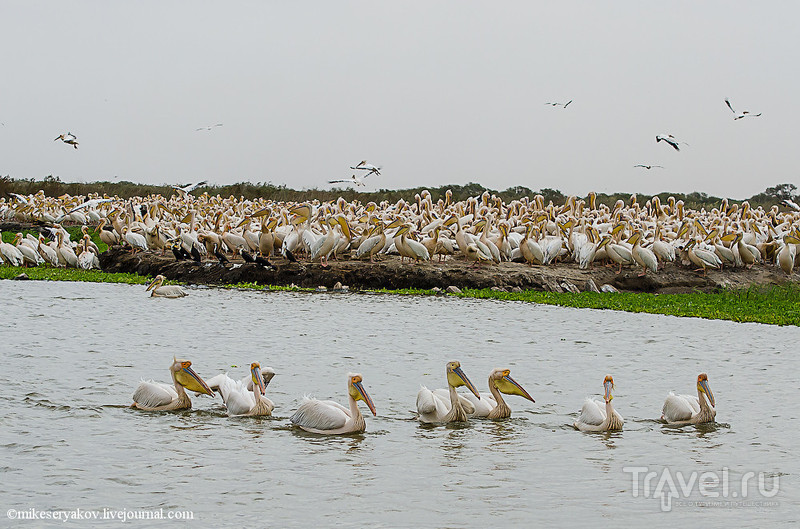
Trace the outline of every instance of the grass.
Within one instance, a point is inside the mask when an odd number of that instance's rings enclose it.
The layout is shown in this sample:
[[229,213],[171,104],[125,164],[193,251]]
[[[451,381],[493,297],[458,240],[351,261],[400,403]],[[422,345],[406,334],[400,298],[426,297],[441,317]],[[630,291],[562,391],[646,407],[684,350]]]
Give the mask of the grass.
[[[745,290],[727,290],[714,293],[662,294],[632,293],[598,293],[584,292],[579,294],[526,291],[517,293],[467,289],[458,294],[450,294],[459,297],[537,303],[577,308],[586,308],[726,320],[737,322],[751,322],[775,325],[789,325],[800,326],[800,285],[788,283],[783,285],[756,286]],[[34,280],[95,282],[110,283],[145,284],[150,279],[135,274],[107,273],[94,270],[63,269],[46,266],[27,268],[0,266],[0,279],[11,279],[24,272]],[[235,284],[221,285],[221,288],[272,291],[312,291],[316,289],[293,286],[277,286],[246,282]],[[434,290],[408,289],[393,290],[379,289],[371,292],[399,295],[435,295]]]

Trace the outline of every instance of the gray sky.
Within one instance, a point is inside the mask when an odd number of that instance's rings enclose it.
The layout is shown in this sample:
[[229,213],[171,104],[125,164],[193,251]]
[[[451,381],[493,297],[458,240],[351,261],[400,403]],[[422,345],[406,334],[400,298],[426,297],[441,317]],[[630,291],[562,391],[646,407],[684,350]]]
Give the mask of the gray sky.
[[[800,154],[795,128],[800,119],[800,48],[797,37],[799,2],[471,2],[467,1],[325,2],[45,2],[0,0],[0,123],[0,174],[37,179],[53,173],[65,181],[126,180],[159,185],[207,180],[216,184],[268,181],[296,188],[330,187],[326,181],[350,177],[350,166],[363,159],[382,167],[383,177],[369,177],[367,190],[475,182],[500,190],[517,185],[556,188],[566,193],[696,191],[743,199],[778,183],[799,183]],[[723,101],[728,96],[736,109],[764,113],[761,117],[735,121]],[[689,144],[677,152],[654,136],[666,132]],[[78,136],[79,150],[52,139],[68,130]],[[663,165],[665,169],[634,169],[638,163]],[[574,101],[566,110],[543,103]],[[210,131],[195,131],[196,127],[224,123]]]

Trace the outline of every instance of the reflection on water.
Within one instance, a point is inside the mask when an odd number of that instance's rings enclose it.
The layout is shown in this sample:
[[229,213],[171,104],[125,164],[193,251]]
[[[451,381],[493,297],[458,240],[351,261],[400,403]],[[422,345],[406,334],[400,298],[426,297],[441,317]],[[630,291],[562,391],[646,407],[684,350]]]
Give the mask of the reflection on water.
[[[622,467],[641,466],[685,472],[730,469],[732,476],[761,471],[780,478],[779,507],[712,509],[688,506],[673,509],[671,525],[691,524],[699,514],[716,525],[753,525],[794,519],[798,504],[796,442],[798,398],[796,379],[800,358],[763,345],[800,343],[800,329],[464,299],[233,291],[190,289],[190,296],[179,300],[150,299],[139,286],[2,281],[5,321],[15,323],[0,328],[3,364],[0,380],[7,402],[0,422],[3,457],[0,489],[6,508],[174,508],[194,511],[196,519],[222,526],[324,527],[356,511],[364,525],[379,527],[438,527],[527,526],[535,519],[550,525],[588,525],[610,516],[626,525],[641,525],[659,510],[659,500],[633,497],[630,476]],[[167,381],[173,355],[190,359],[199,375],[207,378],[224,371],[239,379],[254,360],[277,370],[267,394],[277,405],[272,418],[229,418],[219,399],[192,396],[193,409],[179,412],[144,412],[129,408],[132,393],[140,378]],[[458,359],[472,381],[482,381],[494,367],[512,367],[515,379],[536,397],[536,404],[511,395],[512,418],[500,421],[479,420],[443,426],[421,424],[412,417],[419,386],[443,387],[445,362]],[[288,419],[310,387],[319,398],[344,402],[344,377],[348,371],[361,372],[380,415],[367,417],[367,433],[329,438],[292,428]],[[699,372],[707,372],[716,398],[718,424],[676,427],[658,421],[667,393],[692,388]],[[626,421],[622,432],[582,433],[571,428],[585,397],[600,395],[604,375],[611,373],[618,385],[614,403]]]

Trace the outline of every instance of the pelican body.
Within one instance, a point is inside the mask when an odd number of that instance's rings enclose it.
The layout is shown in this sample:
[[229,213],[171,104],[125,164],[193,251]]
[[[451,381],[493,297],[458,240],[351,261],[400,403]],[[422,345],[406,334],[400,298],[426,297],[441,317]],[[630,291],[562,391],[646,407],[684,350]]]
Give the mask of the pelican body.
[[599,401],[587,398],[582,408],[580,418],[572,425],[577,429],[586,432],[599,432],[606,431],[621,430],[623,426],[624,420],[613,407],[611,403],[613,397],[611,393],[614,388],[614,383],[612,375],[607,375],[603,381],[605,406]]
[[501,393],[509,395],[519,395],[534,403],[535,401],[522,386],[510,377],[510,369],[505,369],[495,368],[489,375],[488,381],[491,394],[482,393],[479,399],[468,393],[465,398],[471,402],[475,409],[471,417],[483,417],[494,420],[507,418],[511,416],[511,410],[502,397]]
[[301,405],[295,413],[290,417],[290,421],[296,426],[308,432],[326,435],[332,435],[358,433],[364,432],[366,428],[366,423],[357,405],[357,400],[363,400],[375,417],[376,409],[372,400],[362,383],[362,374],[348,373],[348,397],[349,409],[333,401],[321,401],[316,399],[305,397]]
[[173,382],[173,386],[161,383],[157,383],[151,380],[147,381],[142,380],[132,396],[134,401],[131,407],[147,411],[163,411],[189,409],[192,405],[190,400],[184,388],[197,393],[214,396],[214,393],[203,379],[199,377],[191,367],[191,361],[173,359],[173,364],[169,367]]
[[456,391],[456,387],[466,386],[476,398],[481,399],[480,395],[461,368],[459,361],[450,361],[446,367],[446,373],[448,385],[448,390],[441,389],[432,391],[423,386],[418,393],[416,403],[420,421],[424,423],[439,423],[462,422],[466,421],[469,415],[475,413],[475,409],[471,402],[465,398],[459,396]]
[[152,282],[148,284],[146,291],[151,291],[152,289],[151,297],[180,298],[188,295],[180,286],[174,285],[162,285],[166,278],[162,275],[157,275]]
[[716,413],[714,397],[709,385],[706,373],[701,373],[697,379],[697,397],[690,395],[677,395],[670,393],[666,400],[662,409],[662,420],[672,425],[681,425],[705,423],[714,421]]
[[213,389],[217,389],[221,394],[229,416],[270,416],[275,404],[265,396],[267,386],[275,374],[274,370],[268,367],[262,371],[259,362],[253,362],[250,367],[250,377],[241,381],[233,380],[225,374],[218,375],[208,380],[208,385]]

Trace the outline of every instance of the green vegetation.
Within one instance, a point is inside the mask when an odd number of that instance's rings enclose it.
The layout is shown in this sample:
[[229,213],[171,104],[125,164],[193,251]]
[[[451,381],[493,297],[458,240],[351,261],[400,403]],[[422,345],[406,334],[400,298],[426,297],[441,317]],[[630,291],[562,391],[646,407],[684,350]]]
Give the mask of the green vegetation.
[[[424,190],[430,192],[433,201],[444,200],[447,190],[452,191],[452,201],[460,201],[480,195],[486,191],[507,201],[542,194],[546,203],[563,204],[567,197],[557,189],[541,188],[538,192],[526,186],[514,186],[504,190],[494,190],[477,183],[397,190],[383,189],[370,192],[360,192],[350,188],[308,189],[296,190],[268,182],[241,182],[230,185],[209,185],[198,188],[193,194],[197,196],[207,191],[211,195],[230,196],[252,200],[258,198],[279,201],[332,201],[341,197],[348,201],[358,200],[363,203],[387,201],[392,203],[402,199],[411,201]],[[156,194],[168,197],[175,193],[170,184],[156,185],[140,184],[128,181],[109,182],[71,183],[62,182],[59,177],[50,175],[40,179],[17,179],[6,176],[0,177],[0,197],[9,192],[30,195],[42,190],[49,198],[68,194],[73,196],[93,193],[126,199]],[[749,198],[750,205],[768,208],[786,198],[800,200],[795,184],[779,184]],[[682,193],[661,192],[658,196],[664,204],[671,195],[676,200],[682,200],[687,208],[695,209],[719,207],[722,199],[702,192]],[[631,193],[597,193],[597,203],[612,207],[617,200],[623,200],[626,204],[631,202]],[[641,195],[639,202],[643,204],[650,195]],[[730,204],[742,202],[728,196]],[[175,182],[172,184],[184,184],[187,182]]]
[[[476,290],[465,290],[456,297],[539,303],[567,307],[601,309],[726,320],[738,322],[751,322],[776,325],[791,325],[800,326],[800,286],[790,283],[783,285],[759,286],[744,290],[731,290],[714,293],[665,294],[627,293],[597,293],[585,292],[580,294],[527,291],[516,293],[494,291],[490,289]],[[0,279],[11,279],[24,272],[33,280],[67,281],[144,284],[150,279],[135,274],[107,273],[93,270],[59,269],[43,266],[28,269],[17,267],[0,266]],[[312,292],[316,289],[293,286],[275,286],[249,283],[221,285],[219,288],[255,290]],[[380,289],[369,292],[396,295],[435,295],[434,290],[408,289],[392,290]]]

